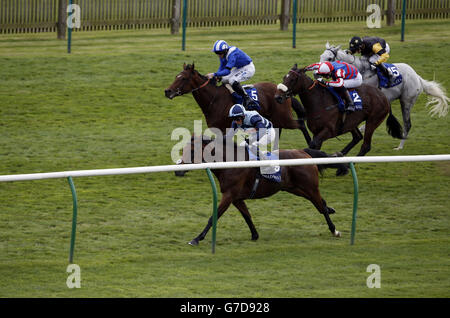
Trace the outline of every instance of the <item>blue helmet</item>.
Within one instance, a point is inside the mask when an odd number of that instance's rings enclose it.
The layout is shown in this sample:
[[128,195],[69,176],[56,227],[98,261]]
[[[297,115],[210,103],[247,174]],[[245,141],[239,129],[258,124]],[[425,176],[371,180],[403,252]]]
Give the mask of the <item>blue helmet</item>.
[[227,116],[231,118],[240,117],[245,117],[245,111],[244,107],[240,104],[236,104],[232,106],[229,112],[229,116]]
[[217,40],[214,45],[212,51],[212,52],[217,53],[221,53],[229,49],[229,45],[223,40]]

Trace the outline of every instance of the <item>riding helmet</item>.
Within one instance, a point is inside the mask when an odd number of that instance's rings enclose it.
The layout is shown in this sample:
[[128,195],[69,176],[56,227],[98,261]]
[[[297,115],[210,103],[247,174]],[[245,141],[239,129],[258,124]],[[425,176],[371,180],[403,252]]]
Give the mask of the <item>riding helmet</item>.
[[317,74],[328,74],[334,69],[333,65],[329,62],[322,62],[321,64],[320,62],[317,72]]
[[217,54],[226,52],[229,48],[229,45],[223,40],[217,40],[214,45],[212,51],[213,52]]
[[240,117],[245,117],[245,111],[244,107],[240,104],[236,104],[232,106],[229,112],[229,116],[227,116],[231,118]]
[[349,50],[353,53],[354,53],[359,49],[362,44],[362,39],[360,37],[356,36],[355,36],[353,37],[352,37],[349,43]]

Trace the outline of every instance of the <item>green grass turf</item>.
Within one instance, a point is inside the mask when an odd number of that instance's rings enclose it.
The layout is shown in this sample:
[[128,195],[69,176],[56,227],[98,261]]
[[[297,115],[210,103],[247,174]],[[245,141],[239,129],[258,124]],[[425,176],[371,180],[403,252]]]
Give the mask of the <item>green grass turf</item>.
[[[65,179],[0,183],[0,297],[450,297],[448,188],[450,184],[450,162],[360,164],[356,166],[360,188],[355,246],[349,246],[353,198],[352,176],[338,178],[328,170],[320,180],[322,195],[337,212],[331,218],[343,235],[339,240],[331,236],[323,218],[307,200],[282,192],[270,198],[247,202],[261,239],[254,243],[243,219],[234,207],[230,207],[218,224],[216,254],[211,254],[211,232],[197,248],[186,244],[203,229],[212,210],[211,191],[205,171],[196,171],[177,179],[170,173],[74,178],[79,204],[77,236],[74,261],[81,269],[81,289],[69,289],[66,285],[72,210],[70,187]],[[194,120],[202,119],[202,114],[191,94],[168,101],[164,96],[164,90],[181,70],[183,63],[194,63],[202,74],[217,70],[218,60],[210,50],[215,40],[224,39],[248,52],[255,62],[256,73],[251,82],[268,81],[278,83],[294,63],[303,66],[317,61],[327,41],[345,46],[353,35],[378,35],[387,39],[391,47],[391,62],[407,62],[425,79],[438,81],[447,89],[450,85],[449,20],[407,21],[405,42],[400,42],[400,25],[367,30],[365,23],[321,24],[299,24],[297,31],[297,49],[292,49],[291,32],[281,32],[278,25],[187,29],[186,51],[181,51],[181,35],[168,35],[169,30],[142,30],[73,33],[72,54],[66,54],[66,42],[55,40],[56,34],[31,34],[1,35],[0,43],[0,175],[171,164],[170,151],[177,141],[171,140],[171,131],[179,126],[193,130]],[[412,131],[403,151],[393,151],[399,142],[386,134],[384,122],[374,134],[371,155],[447,154],[450,149],[449,117],[432,119],[425,108],[426,96],[422,94],[412,112]],[[300,132],[284,130],[280,148],[304,148],[306,144]],[[368,289],[366,267],[377,263],[381,269],[381,289]],[[322,149],[330,153],[342,149],[350,139],[348,135],[326,141]],[[397,100],[393,105],[394,114],[401,120],[400,104]],[[349,155],[357,155],[358,144]]]

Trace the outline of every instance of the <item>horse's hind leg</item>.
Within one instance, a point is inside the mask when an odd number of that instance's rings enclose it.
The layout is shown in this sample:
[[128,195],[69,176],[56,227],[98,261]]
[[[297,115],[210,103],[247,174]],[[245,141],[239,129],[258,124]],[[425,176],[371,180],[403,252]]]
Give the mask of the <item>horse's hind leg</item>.
[[[225,192],[222,196],[220,203],[217,210],[217,219],[219,219],[223,213],[227,210],[230,205],[232,201],[231,195]],[[212,215],[209,219],[207,224],[203,231],[195,238],[189,242],[190,245],[197,246],[201,240],[203,240],[211,227],[212,227]]]
[[321,196],[318,188],[311,190],[313,188],[309,188],[308,191],[304,191],[307,185],[301,187],[303,188],[298,188],[287,190],[287,191],[296,195],[304,197],[312,202],[316,208],[320,213],[324,215],[326,221],[330,231],[335,237],[340,237],[341,233],[336,230],[335,226],[331,220],[329,214],[334,214],[335,210],[327,205],[325,201]]
[[256,240],[260,237],[252,221],[252,219],[247,207],[244,201],[242,200],[237,200],[239,201],[234,201],[233,204],[239,211],[245,220],[251,232],[251,234],[252,240]]
[[407,99],[409,98],[401,98],[400,101],[402,113],[403,121],[403,133],[404,131],[403,138],[398,147],[394,148],[394,150],[399,150],[403,149],[406,140],[410,130],[412,126],[410,116],[411,110],[417,99],[418,95],[417,96]]

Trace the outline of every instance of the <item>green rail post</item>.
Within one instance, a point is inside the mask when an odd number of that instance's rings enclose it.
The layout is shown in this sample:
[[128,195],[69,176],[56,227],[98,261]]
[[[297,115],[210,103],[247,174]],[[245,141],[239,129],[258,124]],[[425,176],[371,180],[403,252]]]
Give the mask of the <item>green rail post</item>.
[[73,209],[72,226],[71,239],[70,246],[69,259],[69,263],[72,264],[73,262],[73,256],[75,244],[76,231],[77,219],[77,197],[75,187],[73,182],[72,177],[69,176],[68,179],[69,184],[71,189],[73,201]]
[[298,6],[297,4],[297,0],[294,0],[293,7],[293,44],[293,48],[296,48],[296,33],[297,15],[297,10]]
[[215,251],[216,239],[217,219],[217,191],[215,182],[212,174],[209,168],[206,169],[206,170],[209,180],[211,184],[213,195],[213,205],[212,226],[212,252],[214,255]]
[[[71,37],[72,33],[72,26],[68,26],[68,47],[67,47],[69,55],[71,52],[71,41],[72,35]],[[69,7],[72,8],[71,5],[72,7],[72,0],[69,0]],[[70,12],[68,16],[69,17],[74,13],[72,12]]]
[[184,0],[183,3],[183,8],[182,33],[182,50],[185,51],[186,33],[186,28],[187,10],[187,0]]
[[355,169],[353,163],[349,163],[353,179],[354,189],[353,213],[352,220],[351,235],[351,239],[350,244],[352,245],[354,244],[354,240],[356,229],[356,219],[357,215],[358,199],[358,181]]
[[402,14],[401,31],[401,40],[403,43],[404,39],[405,24],[406,14],[406,0],[403,0],[402,7]]

